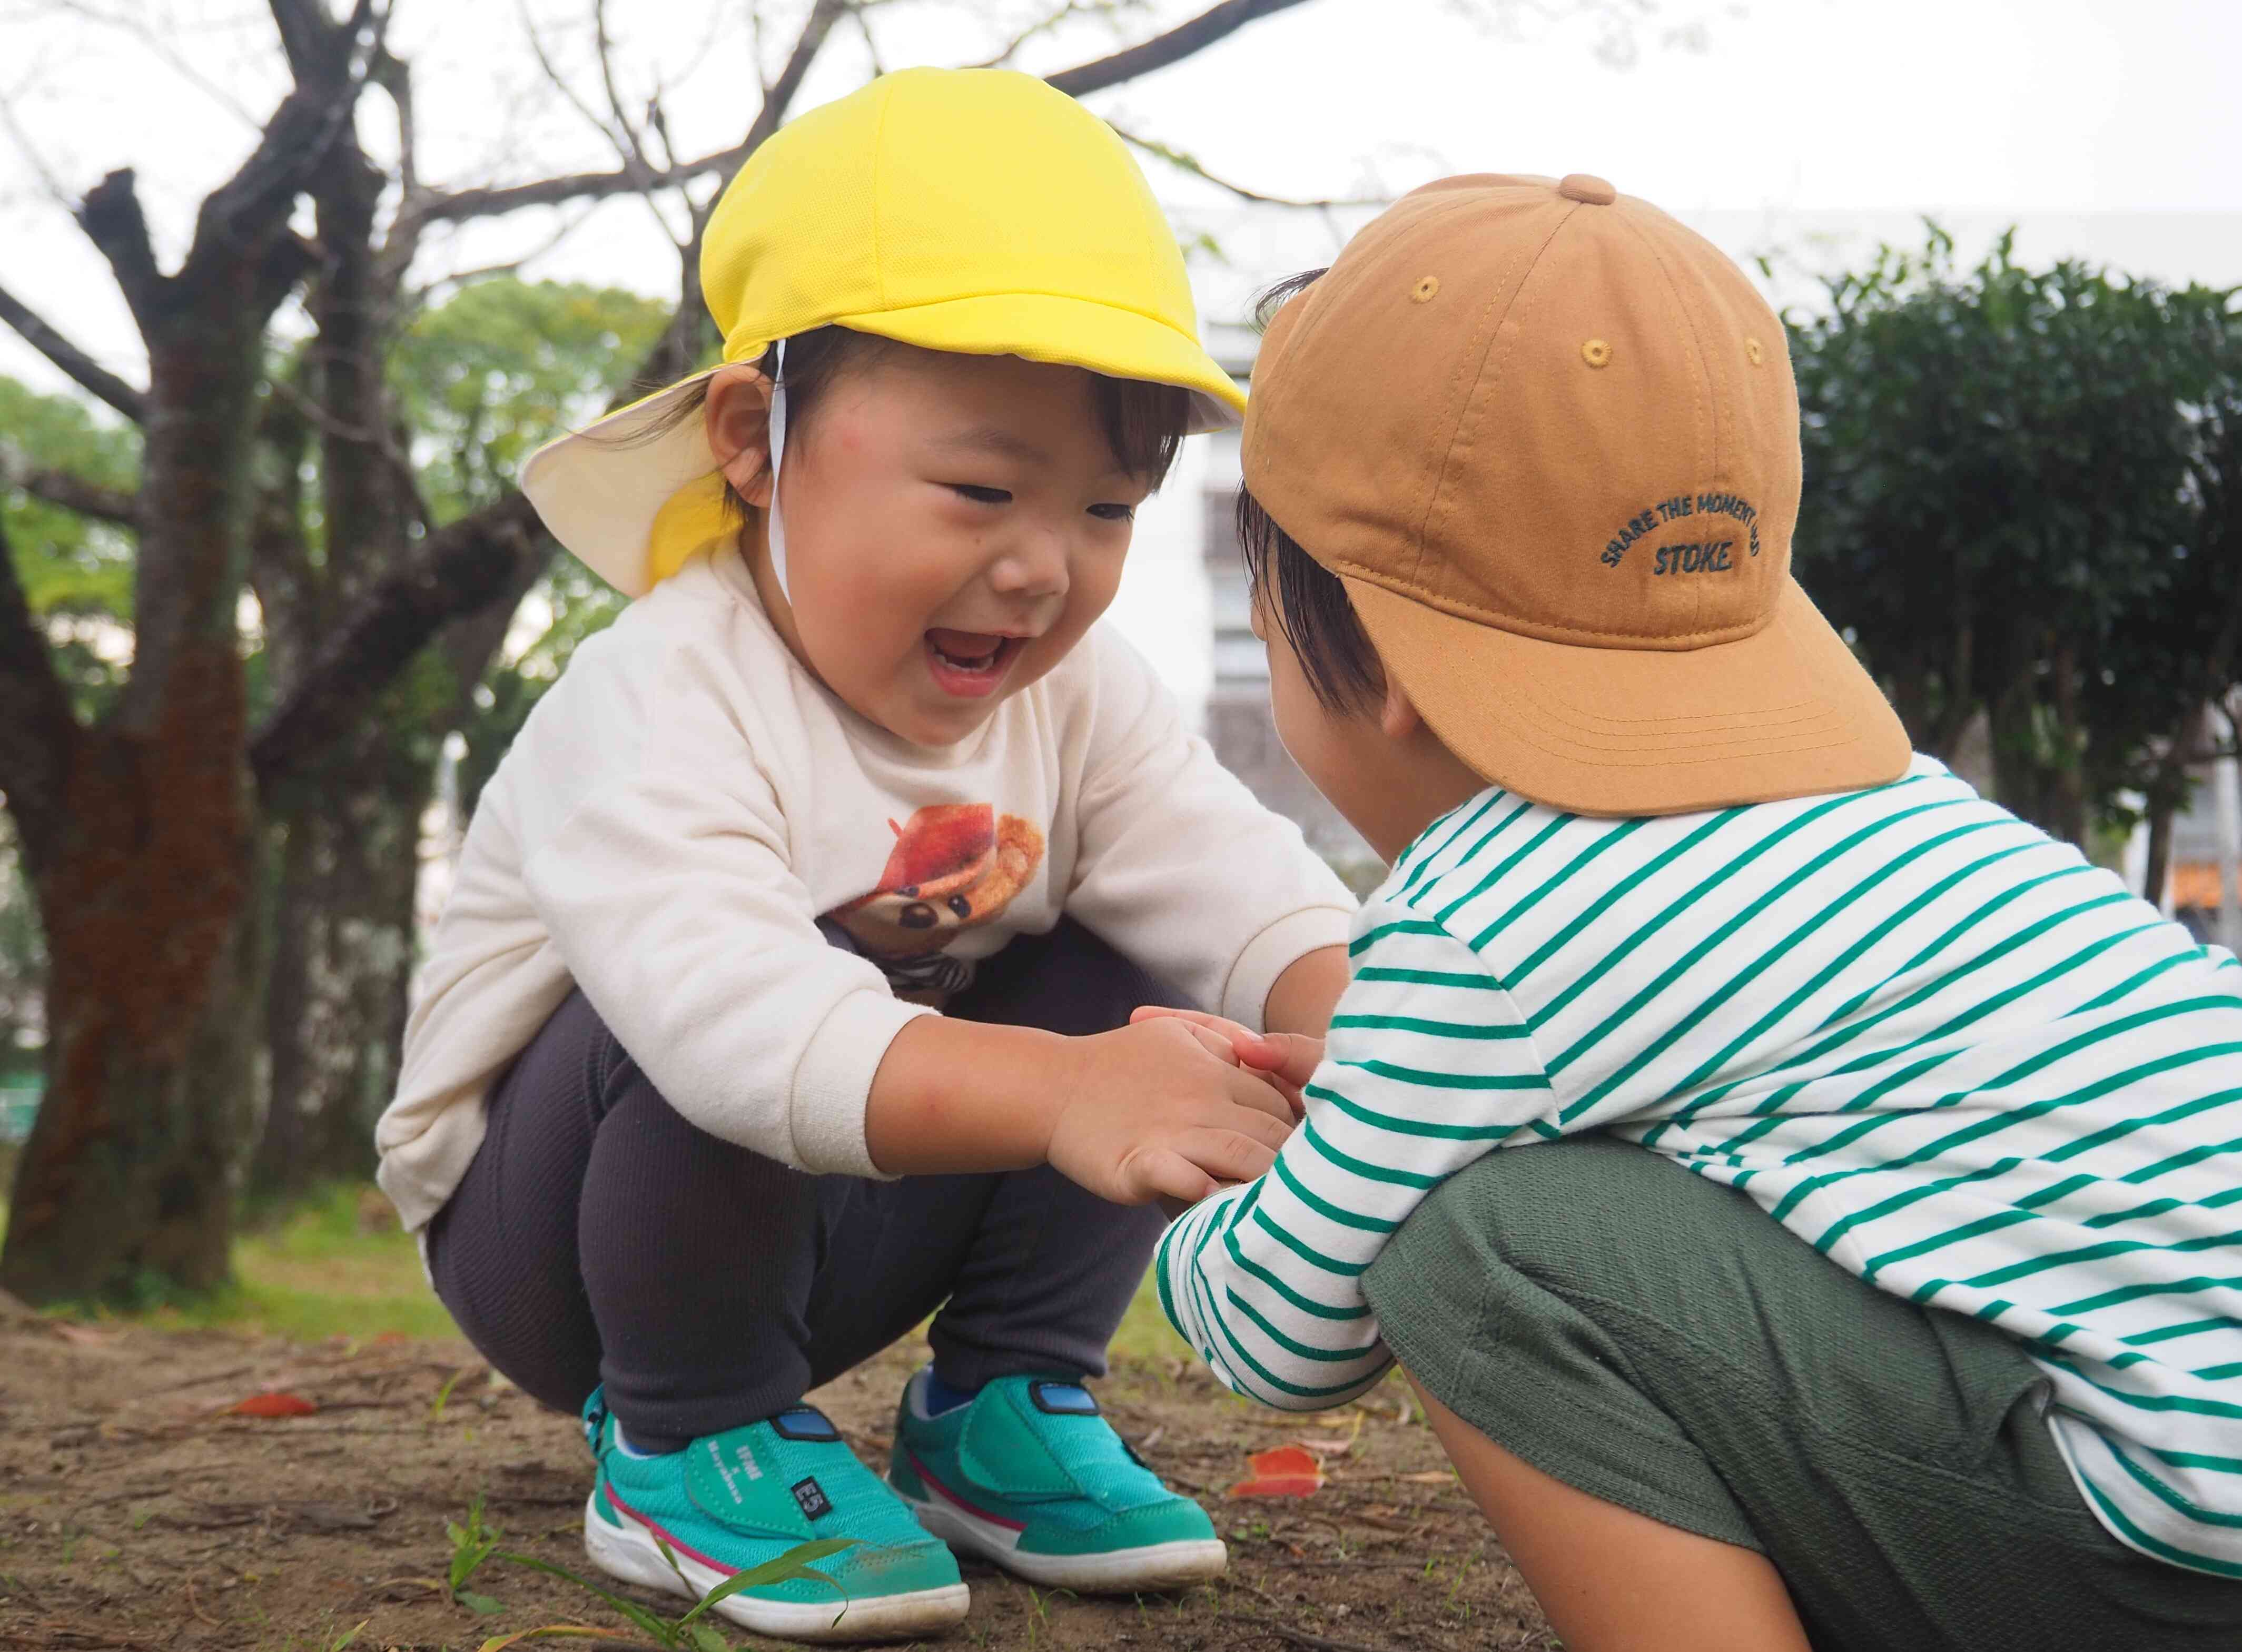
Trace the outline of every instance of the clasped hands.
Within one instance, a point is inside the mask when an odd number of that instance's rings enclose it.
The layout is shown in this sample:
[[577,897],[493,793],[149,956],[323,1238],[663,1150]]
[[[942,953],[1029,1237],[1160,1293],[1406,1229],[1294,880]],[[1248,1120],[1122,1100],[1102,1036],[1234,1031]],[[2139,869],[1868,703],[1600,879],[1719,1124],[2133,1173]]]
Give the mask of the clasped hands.
[[1117,1204],[1135,1205],[1158,1200],[1171,1218],[1225,1186],[1254,1179],[1265,1172],[1304,1111],[1303,1088],[1323,1056],[1323,1040],[1292,1034],[1260,1034],[1229,1019],[1200,1012],[1147,1006],[1135,1011],[1129,1026],[1075,1040],[1069,1098],[1054,1122],[1046,1156],[1050,1163],[1083,1186]]

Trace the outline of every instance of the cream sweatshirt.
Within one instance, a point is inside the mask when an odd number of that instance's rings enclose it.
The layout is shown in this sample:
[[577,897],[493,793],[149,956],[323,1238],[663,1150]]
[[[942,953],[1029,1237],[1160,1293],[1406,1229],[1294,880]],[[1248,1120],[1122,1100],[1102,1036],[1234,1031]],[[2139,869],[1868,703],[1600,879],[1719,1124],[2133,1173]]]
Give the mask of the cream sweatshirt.
[[1065,912],[1205,1006],[1256,1027],[1275,980],[1307,951],[1345,944],[1354,902],[1290,823],[1264,809],[1192,734],[1145,662],[1102,625],[1043,680],[1006,700],[975,735],[949,749],[910,746],[856,715],[799,666],[768,620],[735,547],[726,543],[694,561],[585,644],[534,713],[480,799],[430,955],[416,979],[398,1092],[379,1124],[379,1180],[411,1231],[422,1229],[455,1191],[484,1135],[484,1093],[576,985],[670,1104],[706,1132],[808,1172],[876,1176],[863,1125],[871,1079],[896,1031],[970,981],[973,966],[1017,934],[1048,932]]

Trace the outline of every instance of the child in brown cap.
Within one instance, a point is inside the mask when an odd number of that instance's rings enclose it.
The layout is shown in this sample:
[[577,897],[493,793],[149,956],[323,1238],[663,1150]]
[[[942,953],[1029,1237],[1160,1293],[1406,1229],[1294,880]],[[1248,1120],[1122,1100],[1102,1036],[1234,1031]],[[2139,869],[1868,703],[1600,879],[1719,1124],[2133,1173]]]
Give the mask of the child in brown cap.
[[1324,1042],[1231,1031],[1238,1055],[1303,1092],[1306,1117],[1268,1174],[1194,1205],[1163,1239],[1158,1271],[1167,1313],[1226,1384],[1265,1403],[1305,1411],[1345,1403],[1400,1362],[1467,1486],[1574,1652],[1613,1649],[2234,1648],[2242,1628],[2242,965],[2162,919],[2119,883],[1915,754],[1882,695],[1789,574],[1801,476],[1797,404],[1781,323],[1732,263],[1668,217],[1596,179],[1472,176],[1419,190],[1356,238],[1329,272],[1279,289],[1246,418],[1241,517],[1279,733],[1305,770],[1393,866],[1355,922],[1352,981]]

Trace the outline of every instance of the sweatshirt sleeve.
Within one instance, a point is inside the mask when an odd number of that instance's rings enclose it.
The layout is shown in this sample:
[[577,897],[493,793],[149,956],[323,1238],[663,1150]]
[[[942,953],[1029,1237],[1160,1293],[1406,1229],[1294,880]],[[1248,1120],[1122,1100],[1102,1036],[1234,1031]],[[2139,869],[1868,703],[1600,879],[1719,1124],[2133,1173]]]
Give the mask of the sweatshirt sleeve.
[[661,1094],[685,1118],[711,1134],[809,1172],[878,1176],[864,1141],[864,1116],[871,1080],[895,1034],[925,1010],[897,1001],[875,964],[829,944],[816,927],[811,894],[791,870],[787,821],[743,735],[711,697],[694,695],[690,655],[670,658],[661,702],[634,704],[634,684],[653,673],[588,673],[547,697],[572,689],[573,703],[524,735],[547,742],[526,773],[545,778],[538,790],[517,793],[525,818],[523,877],[531,901],[576,984]]
[[1259,1029],[1269,992],[1287,967],[1311,950],[1344,944],[1355,903],[1348,890],[1307,846],[1298,827],[1266,809],[1217,760],[1206,742],[1187,731],[1177,705],[1149,667],[1126,643],[1101,626],[1084,646],[1097,649],[1093,703],[1076,807],[1080,850],[1066,909],[1145,970],[1181,989],[1202,1007]]
[[1365,1392],[1391,1363],[1360,1282],[1391,1235],[1438,1184],[1520,1132],[1547,1127],[1553,1092],[1520,1013],[1505,989],[1464,944],[1406,907],[1373,902],[1351,948],[1355,975],[1333,1017],[1326,1058],[1306,1090],[1306,1116],[1263,1179],[1225,1190],[1189,1210],[1162,1238],[1155,1264],[1162,1305],[1171,1322],[1227,1387],[1267,1405],[1291,1410],[1326,1409]]

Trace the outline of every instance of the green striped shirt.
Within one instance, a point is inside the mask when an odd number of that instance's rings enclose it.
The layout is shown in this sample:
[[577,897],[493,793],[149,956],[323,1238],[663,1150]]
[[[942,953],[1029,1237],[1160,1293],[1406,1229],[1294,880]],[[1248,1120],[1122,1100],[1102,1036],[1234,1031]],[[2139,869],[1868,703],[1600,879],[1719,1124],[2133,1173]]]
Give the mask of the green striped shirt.
[[2242,965],[2161,918],[2109,874],[1990,804],[1933,761],[1919,758],[1903,779],[1879,789],[1675,817],[1577,818],[1491,789],[1426,830],[1357,917],[1353,970],[1300,1126],[1267,1177],[1202,1202],[1167,1232],[1158,1279],[1171,1321],[1233,1390],[1277,1407],[1317,1409],[1364,1392],[1388,1364],[1359,1277],[1426,1192],[1490,1149],[1606,1129],[1742,1191],[1831,1260],[1897,1296],[1990,1321],[2019,1340],[2052,1382],[2050,1427],[2090,1506],[2121,1541],[2172,1564],[2242,1577]]

